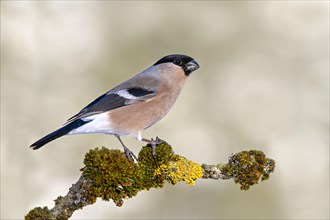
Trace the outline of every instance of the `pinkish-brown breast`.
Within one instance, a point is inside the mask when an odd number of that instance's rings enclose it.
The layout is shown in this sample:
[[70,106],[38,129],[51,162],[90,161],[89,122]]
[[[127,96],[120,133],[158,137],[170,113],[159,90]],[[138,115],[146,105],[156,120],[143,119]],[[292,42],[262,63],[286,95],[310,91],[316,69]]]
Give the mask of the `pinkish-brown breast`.
[[146,129],[154,124],[165,116],[174,104],[181,91],[182,88],[187,77],[184,75],[183,70],[175,69],[175,71],[170,71],[162,72],[162,82],[159,87],[158,95],[145,102],[137,103],[113,110],[108,113],[111,122],[111,126],[113,130],[118,131],[118,135],[127,135],[137,133],[142,131]]

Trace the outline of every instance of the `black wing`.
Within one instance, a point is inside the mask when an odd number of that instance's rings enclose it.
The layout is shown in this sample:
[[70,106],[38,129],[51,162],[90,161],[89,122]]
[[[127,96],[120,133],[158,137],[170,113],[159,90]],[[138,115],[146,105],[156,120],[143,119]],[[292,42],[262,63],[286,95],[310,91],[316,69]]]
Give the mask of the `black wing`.
[[106,93],[102,95],[83,108],[79,113],[68,119],[67,123],[75,120],[97,114],[112,110],[139,102],[145,101],[155,96],[157,92],[142,88],[135,87],[132,88],[121,90],[114,93]]

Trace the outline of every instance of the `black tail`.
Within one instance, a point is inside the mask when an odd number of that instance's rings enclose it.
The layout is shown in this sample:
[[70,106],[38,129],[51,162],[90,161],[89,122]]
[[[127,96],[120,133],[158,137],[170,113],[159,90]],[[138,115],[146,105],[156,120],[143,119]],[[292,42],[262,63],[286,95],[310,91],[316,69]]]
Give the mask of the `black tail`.
[[91,121],[84,121],[80,119],[79,119],[72,122],[53,132],[47,135],[34,143],[30,146],[33,150],[39,149],[40,148],[46,144],[62,136],[67,134],[74,129],[75,129]]

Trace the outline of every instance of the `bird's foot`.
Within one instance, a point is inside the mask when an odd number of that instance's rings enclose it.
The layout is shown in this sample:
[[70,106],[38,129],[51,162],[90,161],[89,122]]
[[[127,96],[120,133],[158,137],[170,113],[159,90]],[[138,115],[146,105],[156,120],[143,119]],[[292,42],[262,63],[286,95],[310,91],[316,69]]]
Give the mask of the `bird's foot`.
[[162,140],[157,136],[154,140],[152,137],[149,143],[151,145],[152,149],[152,154],[154,158],[156,154],[156,149],[157,145],[164,143],[166,142]]
[[125,146],[124,147],[124,153],[126,157],[131,159],[135,162],[137,162],[137,158],[133,152],[129,150],[130,149]]

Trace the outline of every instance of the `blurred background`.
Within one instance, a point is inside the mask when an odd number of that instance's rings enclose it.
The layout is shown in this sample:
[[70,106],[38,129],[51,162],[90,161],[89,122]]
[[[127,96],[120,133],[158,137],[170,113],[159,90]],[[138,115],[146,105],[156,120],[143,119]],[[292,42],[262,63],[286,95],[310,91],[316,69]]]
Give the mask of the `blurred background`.
[[[193,188],[183,183],[173,186],[168,184],[162,189],[145,191],[128,200],[119,208],[112,203],[99,200],[94,204],[74,213],[72,219],[190,218],[195,219],[213,218],[222,219],[329,219],[329,1],[182,1],[178,2],[126,1],[1,1],[1,219],[21,219],[31,209],[37,206],[53,207],[56,196],[66,194],[70,186],[79,178],[84,154],[91,148],[103,146],[122,149],[118,141],[113,136],[99,135],[86,135],[63,137],[36,151],[29,150],[29,145],[46,134],[58,128],[69,118],[94,99],[114,86],[148,67],[167,54],[178,53],[190,55],[198,61],[201,68],[192,74],[172,111],[158,124],[143,133],[148,138],[158,135],[172,145],[175,152],[199,163],[215,164],[225,162],[231,153],[251,149],[263,150],[267,156],[276,160],[276,169],[270,180],[252,187],[248,192],[242,191],[231,181],[198,180]],[[144,144],[128,137],[123,140],[136,154]]]

